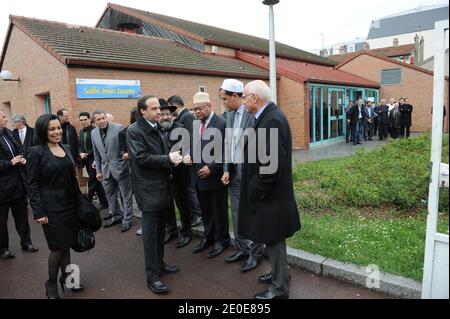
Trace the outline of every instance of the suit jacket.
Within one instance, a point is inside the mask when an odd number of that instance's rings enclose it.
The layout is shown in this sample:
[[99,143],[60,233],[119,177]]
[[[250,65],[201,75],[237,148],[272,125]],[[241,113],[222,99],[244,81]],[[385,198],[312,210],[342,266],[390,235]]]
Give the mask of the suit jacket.
[[170,206],[172,200],[170,184],[170,172],[171,164],[168,147],[163,137],[158,128],[154,128],[140,115],[136,122],[129,126],[126,132],[126,139],[128,147],[129,161],[131,166],[132,182],[134,194],[139,207],[144,212],[157,212]]
[[[35,219],[41,218],[47,216],[48,212],[60,212],[72,208],[67,206],[68,200],[68,193],[67,191],[69,187],[77,188],[79,184],[67,185],[64,177],[61,173],[47,144],[44,145],[37,145],[30,148],[27,160],[26,168],[28,189],[28,197]],[[73,179],[76,183],[75,170],[75,161],[71,154],[70,148],[66,145],[62,145],[63,149],[74,165],[73,175]]]
[[[0,135],[0,203],[5,203],[25,195],[26,191],[26,187],[24,167],[18,166],[13,166],[11,162],[12,156],[8,147]],[[19,141],[14,137],[12,131],[4,128],[4,133],[13,149],[15,155],[24,155]]]
[[176,122],[182,125],[191,133],[192,133],[193,127],[193,122],[195,119],[193,115],[191,113],[186,107],[182,112],[179,113],[175,121]]
[[[22,146],[24,156],[25,155],[26,155],[29,148],[33,146],[34,146],[34,129],[26,125],[27,129],[24,142]],[[20,139],[19,130],[15,129],[14,128],[13,133],[14,137],[20,142]]]
[[401,104],[403,105],[399,106],[399,109],[401,113],[401,117],[402,125],[407,127],[411,127],[412,125],[412,118],[413,106],[410,104]]
[[[226,186],[220,181],[223,174],[223,153],[220,160],[209,163],[205,162],[202,155],[201,163],[195,163],[195,153],[193,157],[194,162],[191,175],[194,187],[197,187],[201,191],[214,191],[226,189]],[[214,128],[219,130],[221,134],[221,151],[223,151],[226,123],[224,119],[216,114],[215,113],[206,129],[204,137],[208,136],[208,133]],[[203,168],[206,164],[212,174],[207,179],[200,179],[197,174],[199,170]],[[202,139],[200,144],[200,148],[203,154],[204,148],[208,146],[213,140],[212,138],[206,140]],[[198,120],[194,125],[194,130],[200,127],[200,121]],[[198,137],[198,134],[193,134],[194,138]],[[212,154],[213,158],[219,154]],[[198,143],[200,141],[194,141],[194,143]]]
[[260,152],[258,143],[246,143],[245,152],[245,163],[243,164],[238,219],[238,231],[241,236],[260,243],[273,244],[284,240],[295,234],[301,228],[299,215],[294,194],[292,172],[292,138],[289,123],[285,116],[275,104],[271,102],[255,122],[256,138],[260,129],[278,129],[278,144],[276,150],[270,150],[270,131],[266,131],[266,144],[264,150],[268,155],[269,151],[277,151],[278,166],[275,173],[269,174],[261,174],[260,169],[268,164],[262,164],[257,157],[256,163],[248,163],[249,152]]
[[92,131],[91,135],[97,174],[102,174],[103,179],[113,178],[117,180],[124,178],[130,174],[128,161],[123,160],[120,150],[119,134],[123,127],[121,125],[113,123],[109,123],[105,140],[105,146],[104,146],[101,138],[100,131],[98,127]]
[[367,120],[372,120],[372,124],[374,121],[373,121],[377,116],[377,115],[373,108],[372,110],[371,108],[371,113],[369,116],[369,108],[368,106],[364,106],[363,111],[364,120],[367,122],[369,121]]
[[71,153],[72,157],[76,160],[79,156],[78,152],[79,150],[79,146],[77,133],[75,127],[68,122],[62,125],[63,132],[63,136],[62,143],[68,145],[70,148]]
[[88,155],[88,161],[93,161],[94,159],[94,154],[91,136],[94,129],[94,126],[90,126],[87,130],[86,144],[86,148],[83,142],[83,136],[84,128],[80,129],[79,136],[79,153],[87,153]]
[[[359,118],[359,106],[356,104],[354,104],[350,109],[348,113],[348,119],[350,119],[350,125],[352,126],[356,126]],[[361,112],[364,113],[364,108],[362,105],[361,110],[362,108]],[[361,115],[364,117],[364,114]]]
[[[249,113],[245,107],[241,120],[240,127],[243,131],[251,127],[252,121],[254,120],[254,116]],[[232,140],[233,136],[232,134],[232,130],[227,130],[226,134],[225,147],[225,159],[231,161],[231,154]],[[226,129],[233,129],[235,120],[236,111],[232,111],[230,112],[226,112],[224,115],[226,122]],[[233,167],[232,163],[224,162],[224,172],[231,172]],[[244,134],[241,135],[236,143],[239,145],[244,137]],[[239,148],[236,149],[239,151]]]
[[380,105],[378,108],[377,113],[378,117],[378,123],[380,124],[384,124],[384,125],[388,124],[389,118],[389,106],[387,105]]

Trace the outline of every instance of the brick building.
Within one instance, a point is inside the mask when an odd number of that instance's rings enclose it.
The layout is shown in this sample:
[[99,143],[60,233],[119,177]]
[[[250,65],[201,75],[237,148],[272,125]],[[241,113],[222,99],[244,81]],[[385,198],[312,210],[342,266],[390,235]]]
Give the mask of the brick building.
[[[362,76],[373,81],[381,83],[380,92],[380,96],[388,101],[391,97],[397,100],[402,97],[409,97],[410,103],[414,106],[412,130],[418,132],[424,132],[431,129],[432,123],[431,109],[433,104],[433,96],[434,72],[382,56],[369,51],[363,51],[343,62],[336,67],[341,70]],[[445,101],[446,113],[449,114],[449,80],[446,76],[445,87]],[[444,131],[448,132],[449,123],[447,117],[444,124]]]
[[[118,122],[127,125],[130,110],[136,105],[137,96],[97,96],[85,88],[87,95],[80,91],[81,83],[88,80],[92,83],[103,82],[135,83],[142,94],[152,93],[165,98],[175,94],[179,95],[190,105],[194,94],[201,89],[211,94],[214,111],[222,113],[218,91],[223,79],[233,77],[246,83],[254,79],[268,80],[268,40],[179,19],[112,4],[109,4],[94,28],[14,16],[10,16],[10,24],[0,60],[0,69],[10,71],[21,80],[17,82],[0,82],[0,108],[9,113],[24,113],[31,124],[39,115],[50,112],[55,113],[58,108],[65,107],[71,111],[72,123],[78,126],[77,116],[80,111],[93,111],[99,107],[113,114]],[[293,147],[302,149],[343,138],[346,123],[344,109],[347,101],[358,97],[378,99],[378,82],[366,79],[335,68],[336,62],[277,42],[278,103],[289,119],[293,133]]]

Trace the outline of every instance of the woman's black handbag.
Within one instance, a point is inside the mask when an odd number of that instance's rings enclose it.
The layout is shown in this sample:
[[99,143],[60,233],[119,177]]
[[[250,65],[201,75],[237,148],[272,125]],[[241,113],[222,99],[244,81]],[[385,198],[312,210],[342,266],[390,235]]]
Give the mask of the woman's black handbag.
[[87,197],[79,192],[78,195],[78,209],[77,211],[78,221],[86,227],[93,232],[95,232],[100,229],[102,224],[102,220],[100,215],[100,211],[91,203]]
[[88,251],[95,247],[95,237],[93,231],[92,231],[88,228],[87,227],[82,225],[78,225],[77,227],[76,234],[76,239],[75,243],[72,247],[73,250],[80,253]]

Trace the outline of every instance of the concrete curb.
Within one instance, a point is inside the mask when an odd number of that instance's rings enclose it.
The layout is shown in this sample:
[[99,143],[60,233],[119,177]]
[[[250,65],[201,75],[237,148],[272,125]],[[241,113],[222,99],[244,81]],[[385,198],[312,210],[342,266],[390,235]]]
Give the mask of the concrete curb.
[[[366,283],[370,280],[369,276],[373,275],[373,271],[364,267],[349,263],[340,262],[323,256],[292,248],[288,246],[287,249],[288,264],[292,267],[303,269],[313,273],[319,276],[329,277],[364,288],[386,294],[397,298],[406,299],[421,299],[422,285],[417,281],[400,276],[382,272],[379,273],[379,287],[369,288]],[[203,237],[203,227],[194,227],[193,232],[194,236]],[[230,232],[230,237],[234,240],[234,234]]]

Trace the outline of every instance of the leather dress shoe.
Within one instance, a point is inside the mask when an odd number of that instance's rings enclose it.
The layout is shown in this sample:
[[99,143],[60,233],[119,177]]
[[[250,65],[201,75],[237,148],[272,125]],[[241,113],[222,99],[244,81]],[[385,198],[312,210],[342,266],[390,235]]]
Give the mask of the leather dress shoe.
[[116,219],[112,218],[106,223],[105,223],[103,227],[106,228],[108,228],[121,223],[121,220],[120,219]]
[[131,228],[131,224],[123,224],[121,228],[121,232],[123,233],[127,231]]
[[14,253],[10,252],[12,251],[7,250],[5,251],[0,254],[0,258],[5,259],[10,259],[15,257]]
[[193,251],[193,253],[199,253],[204,251],[213,244],[209,241],[210,240],[204,239],[200,242],[200,244],[195,247]]
[[160,278],[156,278],[152,280],[147,282],[147,287],[151,290],[156,294],[164,294],[168,292],[169,290],[167,286],[162,282]]
[[[271,284],[272,282],[272,275],[271,273],[267,273],[269,274],[262,275],[258,277],[258,282],[260,283],[267,284]],[[291,276],[289,273],[289,280],[291,280]]]
[[22,249],[24,251],[30,252],[34,252],[33,253],[38,251],[39,249],[31,244],[30,244],[26,246],[23,246]]
[[178,240],[176,246],[178,248],[182,248],[189,244],[192,239],[192,236],[186,236],[182,235]]
[[248,255],[249,254],[242,250],[239,250],[234,253],[234,254],[230,256],[225,258],[225,262],[230,263],[235,263],[241,260],[242,260],[248,256]]
[[241,271],[243,272],[247,272],[257,267],[259,263],[260,259],[252,256],[250,256],[246,261],[242,267],[241,266]]
[[174,240],[178,237],[178,234],[176,233],[166,233],[164,240],[164,244],[167,244]]
[[272,274],[270,273],[266,274],[265,274],[258,277],[258,282],[260,283],[267,284],[271,284],[272,282]]
[[274,293],[274,292],[270,290],[267,290],[263,292],[255,295],[254,298],[259,300],[263,300],[282,299],[289,299],[289,294],[287,293],[282,294],[278,295]]
[[180,271],[179,267],[178,267],[174,265],[170,265],[164,264],[162,268],[162,273],[167,274],[172,274],[176,273]]
[[229,247],[229,243],[225,243],[217,242],[216,244],[215,242],[213,249],[209,252],[207,257],[209,258],[213,258],[220,255],[225,249]]

